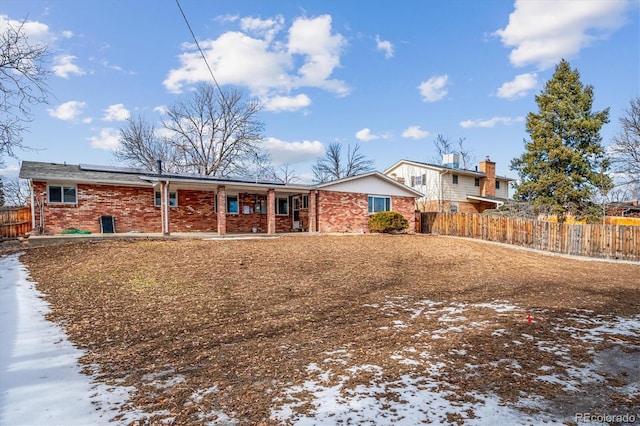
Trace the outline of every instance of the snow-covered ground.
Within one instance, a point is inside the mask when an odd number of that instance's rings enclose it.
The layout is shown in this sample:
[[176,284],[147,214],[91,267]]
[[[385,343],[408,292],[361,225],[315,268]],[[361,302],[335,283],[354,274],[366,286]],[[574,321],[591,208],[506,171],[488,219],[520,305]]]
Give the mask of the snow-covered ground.
[[[429,352],[429,340],[445,339],[452,333],[463,333],[468,327],[489,329],[489,321],[475,322],[470,319],[471,309],[491,309],[497,315],[515,315],[526,319],[526,313],[519,307],[502,301],[479,304],[448,303],[392,298],[375,305],[366,305],[389,318],[388,327],[401,332],[411,329],[423,318],[437,318],[437,327],[414,334],[416,345],[398,348],[390,360],[418,368],[422,374],[389,378],[381,366],[356,363],[354,354],[344,347],[328,352],[307,366],[307,380],[301,385],[292,385],[283,396],[274,398],[271,418],[299,425],[351,424],[373,425],[382,424],[413,425],[427,420],[435,425],[455,422],[449,416],[455,412],[455,420],[477,425],[506,424],[563,424],[576,421],[572,416],[547,409],[549,402],[536,395],[523,395],[516,404],[506,405],[496,395],[469,391],[463,401],[451,397],[456,388],[448,385],[442,371],[448,360],[435,359]],[[78,360],[83,353],[70,343],[61,327],[45,319],[49,308],[16,255],[0,257],[0,425],[80,425],[125,424],[149,415],[125,407],[132,388],[108,386],[81,372]],[[537,381],[558,383],[568,392],[583,392],[583,386],[602,382],[613,364],[618,372],[634,375],[640,358],[638,351],[627,353],[616,347],[607,353],[594,354],[594,363],[575,365],[567,358],[569,342],[563,343],[553,340],[535,342],[538,350],[555,354],[558,362],[540,369]],[[606,338],[618,342],[640,337],[640,314],[627,318],[597,316],[593,312],[576,310],[568,314],[555,330],[571,333],[571,341],[596,344]],[[517,346],[534,337],[525,333],[518,334],[506,329],[494,329],[490,335],[509,338],[509,344]],[[203,416],[203,421],[214,418],[209,424],[237,424],[236,420],[217,411]],[[640,395],[640,379],[634,377],[622,390],[630,397]],[[515,359],[498,360],[505,363],[505,369],[517,374],[520,367]],[[194,391],[194,404],[205,393],[218,391],[215,387]],[[469,352],[468,367],[472,372],[482,368]],[[160,387],[180,383],[182,377],[157,382]],[[589,394],[584,393],[585,409],[589,408]],[[640,422],[640,412],[627,414],[635,416],[633,422]],[[455,354],[466,356],[466,349],[461,348]],[[596,420],[579,424],[603,424]],[[166,421],[171,422],[171,414],[167,412]]]
[[[109,386],[92,381],[92,377],[82,373],[78,360],[82,353],[69,342],[62,327],[43,318],[49,311],[49,307],[28,277],[27,271],[20,263],[17,255],[0,257],[0,425],[88,425],[115,424],[108,422],[119,414],[120,408],[128,398],[129,388]],[[122,422],[127,423],[126,417]]]

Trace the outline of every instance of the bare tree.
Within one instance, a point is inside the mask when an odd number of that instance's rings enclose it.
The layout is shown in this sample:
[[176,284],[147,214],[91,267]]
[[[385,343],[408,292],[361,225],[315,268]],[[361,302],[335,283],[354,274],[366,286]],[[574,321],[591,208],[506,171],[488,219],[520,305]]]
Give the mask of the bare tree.
[[279,167],[279,168],[276,172],[276,179],[280,182],[286,184],[299,182],[300,178],[295,169],[291,167],[290,163],[285,163]]
[[627,188],[631,195],[640,196],[640,97],[631,100],[629,108],[625,110],[625,114],[620,119],[621,131],[613,137],[613,144],[610,148],[610,154],[614,172],[619,183]]
[[264,126],[256,117],[261,108],[257,101],[244,102],[242,92],[237,90],[227,90],[220,93],[214,85],[200,84],[191,98],[179,101],[168,110],[168,119],[161,124],[171,133],[168,140],[179,156],[179,162],[185,170],[205,175],[223,177],[232,175],[245,174],[247,169],[253,162],[263,139],[262,134]]
[[174,147],[167,141],[157,136],[156,130],[154,126],[146,122],[142,116],[138,115],[137,117],[128,119],[125,128],[120,129],[120,147],[114,154],[117,160],[127,165],[152,170],[156,169],[158,160],[162,161],[162,167],[163,171],[172,172],[178,172],[183,171],[179,162],[178,153]]
[[17,178],[10,179],[6,178],[0,178],[0,207],[14,207],[27,205],[27,201],[30,193],[27,181]]
[[47,47],[40,45],[31,46],[24,31],[24,20],[17,27],[9,23],[0,33],[0,90],[2,98],[0,105],[0,165],[4,164],[2,160],[5,155],[15,157],[14,148],[24,149],[22,134],[27,129],[27,123],[33,120],[31,106],[47,102],[49,90],[46,84],[46,78],[50,72],[45,67],[47,56]]
[[312,169],[314,176],[314,181],[321,183],[336,179],[357,175],[372,170],[373,161],[366,158],[363,154],[359,152],[360,147],[357,143],[352,150],[350,146],[347,147],[347,157],[343,162],[342,149],[342,144],[338,142],[332,142],[328,147],[324,157],[318,158]]

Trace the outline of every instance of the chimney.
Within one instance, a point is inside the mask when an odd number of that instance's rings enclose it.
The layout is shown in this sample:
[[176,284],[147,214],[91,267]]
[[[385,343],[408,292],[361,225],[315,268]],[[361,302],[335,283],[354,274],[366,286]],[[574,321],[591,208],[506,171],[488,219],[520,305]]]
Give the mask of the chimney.
[[495,162],[492,162],[488,156],[487,156],[485,160],[479,163],[479,168],[481,172],[485,173],[485,177],[481,178],[481,196],[495,196],[496,194],[495,189],[496,181],[495,166]]
[[158,159],[157,162],[157,172],[158,174],[162,174],[162,160]]
[[406,183],[405,182],[405,178],[400,176],[399,176],[396,178],[397,182],[398,182],[402,184]]

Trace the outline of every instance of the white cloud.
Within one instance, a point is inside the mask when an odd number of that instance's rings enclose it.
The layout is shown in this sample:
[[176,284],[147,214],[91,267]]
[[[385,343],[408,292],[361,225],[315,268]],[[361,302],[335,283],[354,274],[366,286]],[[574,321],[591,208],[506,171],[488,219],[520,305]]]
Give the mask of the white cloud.
[[25,21],[24,23],[21,21],[9,19],[8,15],[0,15],[0,28],[4,29],[10,27],[17,29],[22,25],[22,30],[32,47],[37,45],[44,46],[50,45],[57,39],[56,35],[52,32],[46,24],[34,21]]
[[263,19],[251,17],[245,17],[240,20],[240,26],[243,31],[262,37],[269,43],[273,40],[276,34],[281,31],[284,25],[284,17],[279,14],[276,18],[270,19]]
[[168,107],[165,105],[161,105],[153,108],[153,111],[163,115],[168,113]]
[[70,75],[82,75],[87,74],[79,67],[72,62],[78,58],[72,55],[62,55],[54,58],[54,64],[52,68],[54,74],[59,77],[63,78],[68,79]]
[[523,97],[532,89],[536,87],[537,83],[537,73],[527,73],[525,74],[521,74],[516,76],[513,81],[506,82],[497,90],[497,97],[507,99],[513,99]]
[[382,40],[380,39],[379,35],[376,35],[376,40],[377,48],[385,53],[385,58],[392,58],[394,55],[393,46],[391,42],[390,41]]
[[102,128],[99,133],[99,137],[90,137],[89,139],[91,147],[99,149],[112,151],[116,150],[119,146],[119,130],[112,128]]
[[481,119],[475,120],[466,120],[459,123],[461,127],[466,128],[493,128],[496,124],[500,123],[504,125],[510,125],[517,122],[523,122],[525,118],[521,117],[510,118],[512,117],[495,117],[485,120]]
[[364,128],[357,132],[356,132],[355,136],[358,140],[365,141],[369,141],[377,139],[381,138],[380,137],[371,133],[371,130],[368,128]]
[[448,75],[441,75],[432,77],[425,81],[421,83],[418,87],[424,102],[434,102],[438,101],[442,99],[447,95],[448,91],[446,87],[448,80]]
[[76,101],[69,101],[64,103],[53,109],[48,109],[49,115],[55,118],[66,121],[74,120],[81,114],[83,110],[86,106],[86,102]]
[[[277,105],[289,98],[289,104],[307,102],[301,95],[290,97],[291,90],[305,87],[322,89],[343,96],[351,91],[345,82],[332,78],[333,71],[339,66],[346,40],[342,35],[332,32],[331,16],[323,15],[315,18],[297,18],[286,32],[284,20],[281,16],[271,19],[244,18],[237,20],[242,31],[229,31],[212,40],[203,40],[199,43],[217,80],[221,85],[232,84],[248,88],[253,96],[258,96],[264,103]],[[170,71],[163,83],[167,90],[176,93],[182,92],[186,86],[203,81],[211,82],[212,78],[195,44],[184,43],[183,52],[179,57],[180,66]]]
[[364,128],[357,132],[356,131],[355,137],[359,140],[364,141],[368,141],[380,139],[389,139],[391,138],[391,134],[387,132],[388,133],[378,134],[373,134],[369,128]]
[[123,104],[115,104],[110,106],[105,110],[105,114],[102,120],[107,121],[124,121],[130,118],[130,112],[125,108]]
[[422,129],[421,130],[421,126],[413,125],[415,126],[410,126],[402,132],[402,138],[419,139],[423,139],[428,137],[430,133],[429,132]]
[[276,138],[270,137],[264,141],[264,147],[271,157],[273,164],[277,166],[284,164],[295,164],[313,160],[325,154],[325,147],[321,142],[317,141],[286,142]]
[[541,0],[537,1],[515,0],[515,10],[510,14],[508,26],[493,33],[499,37],[504,45],[513,49],[509,55],[510,61],[514,66],[536,65],[541,69],[546,69],[556,64],[560,59],[574,57],[582,48],[587,47],[597,40],[604,39],[627,22],[623,14],[632,1],[590,0]]
[[13,164],[13,165],[10,164],[3,168],[0,168],[0,176],[11,179],[12,178],[17,178],[19,175],[20,168],[17,164]]
[[264,106],[265,110],[270,111],[294,111],[303,108],[307,107],[311,104],[311,100],[306,94],[300,94],[295,96],[275,96],[271,98],[266,98],[264,102]]

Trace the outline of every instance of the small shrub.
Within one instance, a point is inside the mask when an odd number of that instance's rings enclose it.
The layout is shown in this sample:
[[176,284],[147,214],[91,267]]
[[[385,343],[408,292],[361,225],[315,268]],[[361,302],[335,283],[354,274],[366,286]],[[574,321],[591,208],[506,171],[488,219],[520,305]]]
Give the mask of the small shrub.
[[379,212],[372,215],[369,220],[369,226],[370,232],[388,233],[401,231],[408,228],[409,224],[405,217],[399,213],[390,211],[386,211],[384,212]]

